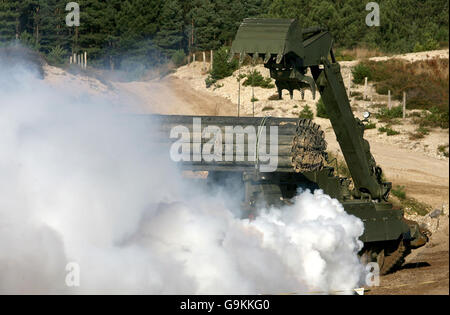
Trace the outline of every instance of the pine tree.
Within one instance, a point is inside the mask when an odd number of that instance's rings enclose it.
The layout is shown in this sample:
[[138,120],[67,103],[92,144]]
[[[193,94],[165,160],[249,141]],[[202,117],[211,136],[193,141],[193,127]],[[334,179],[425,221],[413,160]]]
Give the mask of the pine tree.
[[172,55],[175,51],[183,48],[184,38],[183,29],[184,31],[183,9],[179,0],[167,0],[161,8],[161,12],[159,18],[159,30],[156,36],[155,41],[158,46],[165,50],[167,55]]
[[219,37],[220,33],[220,21],[217,15],[214,2],[210,0],[193,0],[191,9],[187,15],[188,21],[192,21],[194,25],[194,36],[193,49],[199,51],[204,50],[217,49],[220,45]]
[[6,42],[10,41],[19,37],[20,33],[20,16],[24,1],[18,0],[0,0],[0,42]]

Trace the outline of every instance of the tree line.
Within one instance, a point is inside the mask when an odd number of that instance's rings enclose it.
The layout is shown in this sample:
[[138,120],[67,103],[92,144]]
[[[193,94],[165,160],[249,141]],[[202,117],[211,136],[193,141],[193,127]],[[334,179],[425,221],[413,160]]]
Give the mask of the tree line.
[[386,52],[404,52],[437,48],[441,45],[448,43],[448,0],[379,0],[380,10],[380,27],[368,27],[365,23],[366,16],[369,12],[365,10],[366,2],[359,0],[142,0],[77,0],[80,7],[80,26],[70,27],[66,26],[66,5],[69,0],[0,0],[0,44],[17,40],[30,47],[41,52],[54,61],[66,60],[70,54],[87,51],[91,63],[98,67],[125,68],[138,64],[149,67],[172,59],[177,63],[191,52],[214,49],[230,44],[241,21],[247,17],[265,17],[298,18],[301,26],[323,25],[329,28],[335,39],[336,46],[343,48],[352,48],[360,46],[379,49]]

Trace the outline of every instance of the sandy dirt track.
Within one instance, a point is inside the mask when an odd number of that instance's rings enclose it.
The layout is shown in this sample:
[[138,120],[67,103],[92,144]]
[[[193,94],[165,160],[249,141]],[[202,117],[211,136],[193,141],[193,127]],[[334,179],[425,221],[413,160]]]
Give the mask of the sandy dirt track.
[[171,76],[162,80],[156,80],[148,82],[114,83],[114,86],[131,98],[137,103],[142,112],[147,113],[153,113],[179,115],[197,115],[226,116],[234,114],[232,103],[228,100],[212,96],[206,93],[192,89],[181,79]]

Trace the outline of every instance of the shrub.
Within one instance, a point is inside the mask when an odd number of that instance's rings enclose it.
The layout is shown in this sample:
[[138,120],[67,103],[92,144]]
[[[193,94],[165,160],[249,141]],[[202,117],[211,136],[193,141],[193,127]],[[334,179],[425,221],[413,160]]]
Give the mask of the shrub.
[[67,54],[67,51],[60,46],[59,45],[57,46],[52,48],[50,52],[47,56],[47,60],[50,65],[60,66],[64,64],[65,62],[65,58]]
[[244,87],[245,86],[249,86],[267,88],[274,88],[274,84],[272,84],[272,82],[271,78],[264,78],[260,72],[256,70],[254,70],[245,76],[248,78],[243,82]]
[[440,46],[438,41],[434,39],[430,33],[426,33],[423,39],[423,41],[422,43],[418,42],[417,41],[413,49],[415,53],[416,52],[420,52],[423,51],[434,50],[439,49],[439,45]]
[[418,127],[414,133],[410,133],[410,135],[409,139],[412,140],[416,140],[424,138],[425,136],[429,134],[429,129],[425,127]]
[[213,61],[212,69],[210,73],[211,78],[215,80],[219,80],[232,75],[234,71],[238,69],[238,60],[234,59],[230,62],[228,62],[228,53],[226,47],[222,47],[215,53]]
[[390,108],[392,109],[384,108],[380,108],[379,112],[375,115],[376,118],[380,120],[385,121],[390,120],[396,118],[402,118],[403,116],[403,110],[402,106],[398,106],[394,107]]
[[389,93],[389,88],[386,84],[380,83],[375,85],[376,92],[381,95],[388,95]]
[[363,63],[360,63],[352,69],[353,79],[353,83],[357,84],[361,84],[364,83],[365,77],[368,77],[368,80],[372,80],[372,75],[371,70],[367,65]]
[[305,106],[299,114],[299,118],[306,119],[312,119],[314,118],[314,114],[311,109],[308,105],[305,105]]
[[377,130],[382,133],[386,133],[388,135],[386,136],[391,136],[400,134],[400,132],[394,130],[388,127],[381,127]]
[[322,98],[320,98],[316,104],[316,116],[318,117],[325,118],[329,119],[329,117],[326,111],[326,108],[324,103],[323,102]]
[[364,126],[364,128],[365,130],[374,129],[376,128],[376,124],[372,122],[368,121]]
[[206,87],[208,88],[210,87],[217,82],[217,80],[211,77],[213,76],[209,75],[205,80]]
[[176,67],[179,67],[185,64],[186,62],[186,55],[183,50],[176,50],[172,55],[171,60]]
[[443,154],[445,157],[449,157],[449,146],[448,144],[446,145],[439,145],[438,148],[438,152]]
[[417,123],[422,127],[439,127],[444,129],[448,129],[449,127],[449,113],[448,109],[444,110],[439,109],[441,108],[436,107],[432,107],[429,111],[424,111],[422,117],[418,119],[417,119],[413,121]]

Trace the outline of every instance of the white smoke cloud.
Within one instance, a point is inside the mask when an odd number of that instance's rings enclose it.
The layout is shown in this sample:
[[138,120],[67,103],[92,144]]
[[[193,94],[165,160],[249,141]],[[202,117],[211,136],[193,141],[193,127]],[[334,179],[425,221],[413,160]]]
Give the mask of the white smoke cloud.
[[[128,123],[108,99],[72,91],[70,86],[55,89],[36,76],[32,69],[18,65],[11,66],[0,59],[0,200],[0,293],[140,293],[163,294],[273,294],[291,292],[350,290],[359,284],[363,270],[356,254],[363,247],[358,238],[363,232],[363,223],[355,217],[348,215],[340,204],[320,191],[300,193],[293,205],[278,209],[260,209],[260,215],[253,221],[239,219],[236,214],[240,201],[227,192],[186,182],[168,162],[169,152],[160,152],[148,142],[151,127],[141,123]],[[80,287],[66,287],[67,262],[77,262],[80,267]]]

